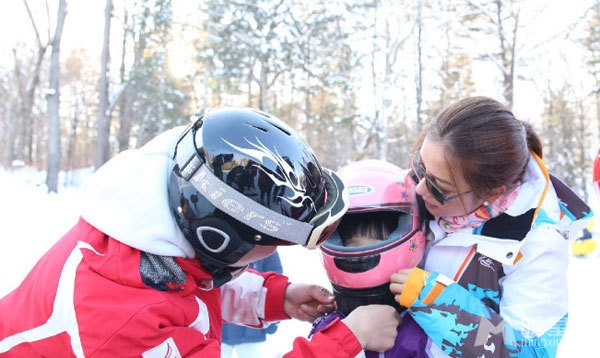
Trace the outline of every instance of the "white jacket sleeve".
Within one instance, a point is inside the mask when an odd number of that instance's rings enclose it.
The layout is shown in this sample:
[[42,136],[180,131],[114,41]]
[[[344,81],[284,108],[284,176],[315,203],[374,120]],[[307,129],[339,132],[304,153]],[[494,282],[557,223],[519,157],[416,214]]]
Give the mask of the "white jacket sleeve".
[[221,286],[221,297],[223,318],[225,322],[256,327],[262,327],[262,321],[265,317],[265,305],[267,293],[267,288],[263,286],[265,281],[264,277],[252,271],[245,271],[240,276],[229,282]]

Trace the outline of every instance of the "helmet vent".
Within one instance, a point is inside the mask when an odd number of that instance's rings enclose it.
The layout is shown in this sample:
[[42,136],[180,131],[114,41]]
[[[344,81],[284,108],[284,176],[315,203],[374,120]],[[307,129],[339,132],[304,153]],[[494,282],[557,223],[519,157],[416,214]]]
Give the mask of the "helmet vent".
[[365,272],[375,267],[379,264],[380,260],[380,256],[376,254],[371,256],[360,258],[343,258],[339,257],[334,259],[335,264],[338,269],[344,272],[351,273],[356,273]]
[[259,126],[254,125],[250,125],[254,128],[261,131],[266,133],[268,131],[264,128]]
[[[289,130],[282,126],[280,126],[276,123],[272,122],[269,122],[268,124],[274,127],[285,134],[285,135],[290,136],[292,135]],[[266,132],[267,130],[262,129]]]

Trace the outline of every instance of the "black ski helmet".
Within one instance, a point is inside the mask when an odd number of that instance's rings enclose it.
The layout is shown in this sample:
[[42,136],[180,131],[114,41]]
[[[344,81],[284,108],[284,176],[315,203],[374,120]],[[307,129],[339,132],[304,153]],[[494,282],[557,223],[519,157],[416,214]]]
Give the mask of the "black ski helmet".
[[348,195],[340,179],[331,171],[321,167],[311,148],[294,130],[279,119],[257,110],[245,108],[224,108],[210,111],[195,118],[182,134],[177,144],[174,155],[175,164],[169,183],[170,206],[179,227],[188,241],[192,244],[203,265],[211,271],[214,281],[227,282],[230,270],[239,269],[231,266],[256,245],[287,245],[298,244],[311,248],[319,246],[334,230],[348,206]]

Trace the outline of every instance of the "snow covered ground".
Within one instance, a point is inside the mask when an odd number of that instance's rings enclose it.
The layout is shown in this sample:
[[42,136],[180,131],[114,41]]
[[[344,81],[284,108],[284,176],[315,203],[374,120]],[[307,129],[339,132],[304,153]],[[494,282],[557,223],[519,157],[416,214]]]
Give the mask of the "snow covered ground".
[[[47,194],[44,183],[45,174],[26,167],[7,170],[0,168],[0,298],[17,286],[40,256],[76,221],[78,212],[77,195],[79,187],[90,170],[84,170],[61,176],[62,186],[58,194]],[[597,337],[597,323],[600,323],[600,312],[597,306],[599,294],[600,259],[596,251],[590,257],[582,258],[572,257],[569,270],[569,296],[570,308],[568,329],[559,349],[559,358],[580,356],[596,356],[599,349],[595,345]],[[315,282],[328,287],[329,283],[322,268],[319,250],[310,251],[299,247],[281,247],[279,251],[285,272],[293,282]],[[310,329],[310,323],[291,321],[282,321],[276,333],[268,338],[266,349],[269,356],[289,350],[295,336],[306,336]],[[600,206],[594,200],[593,204],[598,214]]]

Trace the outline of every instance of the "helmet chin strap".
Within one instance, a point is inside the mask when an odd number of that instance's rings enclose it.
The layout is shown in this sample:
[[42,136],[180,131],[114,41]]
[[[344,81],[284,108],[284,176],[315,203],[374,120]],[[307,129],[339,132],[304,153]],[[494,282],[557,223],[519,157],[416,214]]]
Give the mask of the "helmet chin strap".
[[392,306],[400,313],[405,310],[395,299],[394,296],[389,289],[389,282],[379,286],[357,289],[343,287],[332,283],[333,292],[335,296],[339,312],[346,316],[356,308],[363,305],[376,304],[382,304]]
[[238,256],[240,257],[238,259],[230,263],[223,260],[216,259],[213,257],[200,250],[195,250],[200,259],[201,265],[212,275],[213,287],[219,287],[231,280],[236,272],[244,270],[248,266],[233,266],[245,253],[240,254],[236,251],[227,257]]
[[212,275],[213,287],[217,288],[228,282],[235,276],[239,275],[237,271],[241,272],[247,268],[247,265],[242,267],[229,267],[209,269]]

